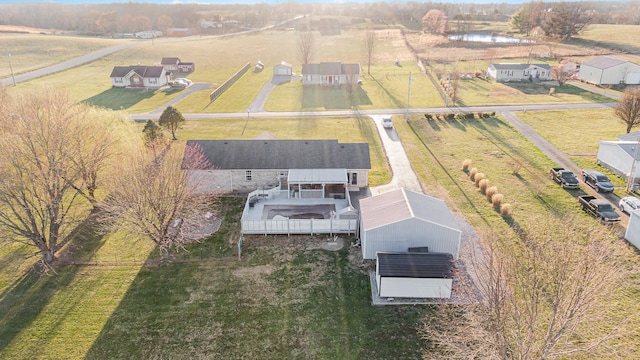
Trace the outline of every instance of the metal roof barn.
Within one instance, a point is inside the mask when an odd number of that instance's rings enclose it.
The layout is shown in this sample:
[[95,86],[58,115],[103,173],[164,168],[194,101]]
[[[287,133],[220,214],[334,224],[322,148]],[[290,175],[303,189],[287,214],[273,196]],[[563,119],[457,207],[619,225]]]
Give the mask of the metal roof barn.
[[380,195],[360,200],[361,222],[360,233],[363,259],[376,259],[376,252],[407,252],[409,248],[422,247],[428,247],[430,252],[450,253],[457,261],[460,246],[461,232],[453,215],[442,200],[405,189],[397,189]]
[[625,239],[634,246],[638,249],[640,249],[640,210],[634,210],[630,215],[629,223],[628,224],[625,235]]

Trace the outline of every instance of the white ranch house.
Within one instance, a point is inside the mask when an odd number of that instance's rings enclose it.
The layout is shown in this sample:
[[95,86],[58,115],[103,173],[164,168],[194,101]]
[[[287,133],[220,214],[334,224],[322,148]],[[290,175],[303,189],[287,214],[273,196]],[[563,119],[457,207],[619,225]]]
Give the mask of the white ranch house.
[[602,56],[592,60],[582,63],[578,74],[578,78],[583,81],[597,85],[633,84],[640,84],[640,65],[626,60],[608,56]]
[[325,62],[317,64],[303,64],[302,69],[302,77],[303,85],[320,85],[327,86],[354,85],[359,82],[360,64],[343,64],[339,62]]
[[117,66],[114,67],[110,76],[112,84],[112,87],[127,88],[140,88],[157,89],[169,83],[170,75],[163,66]]
[[[211,170],[194,170],[183,167],[188,173],[189,186],[198,193],[218,193],[240,192],[248,194],[241,221],[243,234],[277,234],[356,233],[358,228],[358,211],[351,204],[349,192],[368,186],[368,172],[371,168],[368,143],[340,143],[336,140],[189,140],[186,146],[200,148],[211,165]],[[182,164],[188,164],[187,158]]]
[[360,235],[363,259],[376,259],[377,252],[406,252],[413,248],[424,248],[430,252],[447,253],[452,255],[454,259],[458,259],[462,231],[444,201],[406,189],[398,189],[385,193],[360,200]]
[[520,81],[526,81],[530,80],[535,81],[547,81],[552,79],[550,65],[546,64],[532,64],[510,63],[499,63],[497,64],[490,64],[487,71],[487,76],[499,82]]

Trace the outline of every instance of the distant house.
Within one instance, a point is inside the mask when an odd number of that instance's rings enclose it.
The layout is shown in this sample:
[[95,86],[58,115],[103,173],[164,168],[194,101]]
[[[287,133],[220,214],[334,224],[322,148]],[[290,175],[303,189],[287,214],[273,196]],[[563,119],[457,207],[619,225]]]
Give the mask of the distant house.
[[[200,184],[201,192],[248,192],[258,189],[269,188],[279,185],[283,188],[287,188],[287,180],[293,176],[297,185],[301,183],[299,176],[306,176],[315,172],[331,174],[336,172],[344,175],[344,183],[338,182],[340,189],[334,193],[344,192],[344,187],[350,191],[356,191],[368,186],[368,172],[371,167],[368,143],[340,143],[336,140],[259,140],[188,140],[187,146],[199,146],[214,170],[193,170],[185,167],[191,182]],[[326,196],[332,196],[330,190],[320,183],[314,184],[316,191],[327,192]],[[186,158],[184,164],[189,163]]]
[[343,64],[339,62],[323,62],[325,63],[313,64],[303,64],[302,69],[302,77],[303,85],[311,85],[338,86],[348,84],[357,84],[359,80],[360,66],[359,64]]
[[286,62],[282,61],[281,63],[274,66],[274,76],[281,76],[279,75],[286,76],[292,76],[293,72],[292,71],[292,65]]
[[135,37],[141,39],[150,39],[160,37],[162,36],[162,32],[157,30],[153,30],[149,31],[143,31],[135,33]]
[[461,231],[454,217],[443,200],[405,189],[398,189],[385,193],[360,200],[360,233],[363,259],[375,259],[378,252],[406,252],[413,248],[426,248],[430,252],[447,253],[452,255],[454,259],[458,259],[461,237]]
[[161,65],[169,72],[175,72],[173,71],[182,72],[195,72],[195,64],[192,62],[182,62],[179,58],[175,57],[163,57],[161,61]]
[[536,81],[547,81],[552,79],[551,74],[551,67],[547,64],[532,64],[510,63],[500,63],[496,64],[490,64],[487,71],[487,76],[499,82],[520,81],[525,81],[529,80]]
[[634,63],[630,61],[607,56],[602,56],[592,60],[582,63],[578,74],[578,78],[583,81],[597,85],[632,84],[640,84],[640,65]]
[[[633,133],[619,136],[617,141],[601,141],[599,147],[597,157],[597,162],[602,166],[610,170],[623,178],[628,179],[632,168],[634,168],[633,179],[634,177],[634,184],[640,182],[640,152],[638,148],[640,136],[640,132]],[[636,163],[634,167],[634,158]]]
[[114,67],[110,76],[113,87],[128,88],[148,88],[150,89],[159,88],[165,85],[169,82],[169,75],[163,66],[117,66]]
[[166,36],[171,37],[178,37],[191,36],[192,34],[191,30],[188,28],[168,28],[166,31]]

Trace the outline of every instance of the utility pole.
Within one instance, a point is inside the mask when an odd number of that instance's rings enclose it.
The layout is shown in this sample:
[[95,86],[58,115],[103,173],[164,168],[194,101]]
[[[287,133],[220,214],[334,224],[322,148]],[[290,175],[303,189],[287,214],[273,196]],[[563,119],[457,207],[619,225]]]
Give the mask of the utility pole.
[[14,88],[16,86],[16,82],[12,67],[11,60],[11,55],[12,54],[8,53],[8,61],[12,78]]
[[412,75],[411,70],[409,74],[408,86],[407,105],[405,115],[405,121],[408,121],[408,116],[410,100],[410,92],[412,79]]
[[627,180],[627,184],[626,191],[629,192],[633,192],[634,182],[635,178],[634,175],[637,161],[639,153],[640,153],[640,136],[635,147],[633,156],[631,169]]

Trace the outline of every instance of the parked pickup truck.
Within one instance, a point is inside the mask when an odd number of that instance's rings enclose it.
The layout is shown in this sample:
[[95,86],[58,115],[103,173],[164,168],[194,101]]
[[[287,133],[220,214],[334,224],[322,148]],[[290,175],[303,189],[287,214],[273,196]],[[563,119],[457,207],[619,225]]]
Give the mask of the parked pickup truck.
[[551,178],[559,184],[560,184],[562,188],[569,189],[577,189],[580,187],[579,182],[574,173],[567,169],[560,167],[555,167],[550,169]]
[[593,188],[598,192],[614,192],[614,186],[606,175],[598,171],[589,169],[587,170],[583,170],[583,179],[585,183]]
[[585,211],[597,219],[601,223],[614,223],[620,221],[620,216],[615,211],[612,205],[606,200],[597,198],[597,197],[589,195],[582,195],[577,197],[580,204],[581,209]]

